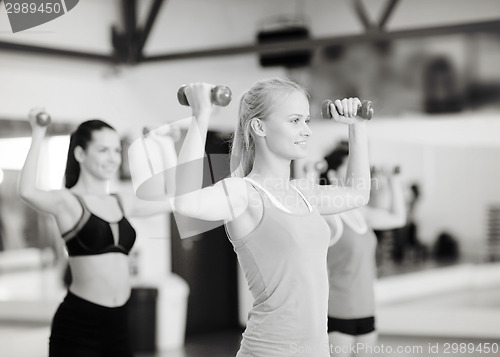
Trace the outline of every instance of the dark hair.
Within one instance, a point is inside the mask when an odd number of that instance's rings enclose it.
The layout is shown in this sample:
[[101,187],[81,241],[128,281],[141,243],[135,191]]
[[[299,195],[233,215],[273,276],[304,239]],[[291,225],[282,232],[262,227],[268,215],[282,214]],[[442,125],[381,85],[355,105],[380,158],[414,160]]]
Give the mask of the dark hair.
[[325,158],[327,165],[327,170],[320,175],[320,184],[329,184],[327,174],[328,170],[332,170],[336,171],[343,163],[349,153],[348,141],[341,141],[333,151],[328,154]]
[[344,161],[349,154],[349,143],[346,141],[341,141],[335,148],[335,149],[326,156],[325,159],[329,167],[321,174],[319,182],[324,185],[328,185],[328,175],[327,177],[328,170],[332,170],[336,171],[344,162]]
[[64,177],[65,181],[65,188],[71,188],[76,184],[79,178],[80,172],[80,164],[76,159],[74,154],[75,148],[79,146],[85,150],[88,144],[92,139],[92,132],[106,128],[116,131],[115,129],[104,121],[97,119],[92,119],[84,122],[80,124],[76,131],[71,134]]

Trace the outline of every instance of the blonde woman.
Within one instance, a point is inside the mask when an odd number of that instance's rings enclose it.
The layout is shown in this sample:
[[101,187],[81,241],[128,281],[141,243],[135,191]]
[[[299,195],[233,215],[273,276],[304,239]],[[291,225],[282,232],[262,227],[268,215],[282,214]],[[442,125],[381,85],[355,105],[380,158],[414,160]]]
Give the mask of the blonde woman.
[[291,160],[306,157],[308,142],[311,138],[309,102],[306,90],[288,79],[272,78],[256,82],[242,97],[240,102],[238,124],[233,138],[230,164],[233,175],[209,187],[202,188],[202,160],[212,107],[209,96],[212,85],[205,83],[189,84],[185,91],[193,113],[193,118],[178,158],[175,206],[181,214],[209,221],[224,220],[229,240],[233,244],[254,300],[237,356],[287,356],[292,355],[329,356],[327,326],[328,279],[326,265],[326,257],[330,236],[329,228],[321,214],[333,214],[365,205],[369,199],[370,179],[365,121],[356,117],[360,99],[354,98],[335,101],[335,108],[331,107],[335,120],[348,125],[352,150],[349,160],[349,171],[353,178],[350,186],[320,186],[310,180],[290,180]]

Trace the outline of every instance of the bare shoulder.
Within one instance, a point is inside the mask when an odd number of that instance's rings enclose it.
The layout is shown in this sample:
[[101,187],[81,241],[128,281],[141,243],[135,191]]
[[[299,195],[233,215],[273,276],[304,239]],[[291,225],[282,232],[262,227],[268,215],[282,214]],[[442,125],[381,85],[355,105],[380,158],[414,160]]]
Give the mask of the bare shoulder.
[[66,211],[70,211],[72,212],[80,210],[81,206],[76,195],[68,189],[62,189],[58,190],[51,191],[57,199],[58,205],[60,210]]
[[237,188],[240,187],[245,187],[247,181],[244,179],[240,177],[229,177],[217,182],[223,183],[229,187],[229,186]]
[[216,183],[215,187],[221,187],[225,192],[225,194],[233,198],[243,199],[244,200],[248,193],[248,187],[249,183],[242,178],[238,177],[230,177],[220,181]]
[[238,207],[240,212],[244,211],[251,207],[261,207],[261,197],[259,191],[248,181],[242,178],[238,177],[232,177],[223,180],[218,183],[225,187],[226,192],[225,193],[230,199],[230,200],[234,206],[232,207]]
[[50,214],[54,215],[57,220],[73,217],[81,213],[82,208],[75,195],[68,189],[64,188],[64,189],[45,191],[39,191],[39,194],[34,198],[32,203],[35,208]]
[[302,192],[306,194],[311,193],[318,189],[320,187],[313,179],[309,178],[298,178],[290,181],[292,184]]

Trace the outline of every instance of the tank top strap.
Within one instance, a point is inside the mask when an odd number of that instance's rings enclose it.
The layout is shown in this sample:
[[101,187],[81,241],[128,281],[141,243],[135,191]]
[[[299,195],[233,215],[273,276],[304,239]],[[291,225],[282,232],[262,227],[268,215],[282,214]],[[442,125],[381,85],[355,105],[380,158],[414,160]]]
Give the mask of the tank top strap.
[[252,179],[251,179],[247,177],[242,178],[247,181],[258,190],[257,191],[264,193],[265,196],[276,206],[280,209],[281,209],[287,212],[292,213],[288,209],[275,198],[269,191]]
[[298,193],[304,201],[306,204],[308,208],[309,212],[312,212],[313,208],[309,201],[301,191],[293,184],[290,185],[298,192]]

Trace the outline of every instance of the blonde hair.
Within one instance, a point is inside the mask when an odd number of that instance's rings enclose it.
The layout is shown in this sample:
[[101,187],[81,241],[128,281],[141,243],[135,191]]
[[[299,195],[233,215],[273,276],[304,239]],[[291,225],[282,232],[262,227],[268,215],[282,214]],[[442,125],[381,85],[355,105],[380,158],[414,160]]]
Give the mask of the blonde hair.
[[250,125],[252,118],[258,118],[262,120],[266,120],[276,107],[278,102],[277,98],[285,94],[290,94],[296,91],[301,92],[308,97],[306,90],[297,83],[289,79],[276,77],[258,81],[254,83],[248,91],[243,94],[240,100],[238,119],[238,124],[234,133],[231,146],[230,168],[233,176],[240,177],[244,177],[248,175],[252,169],[255,157],[255,143]]

